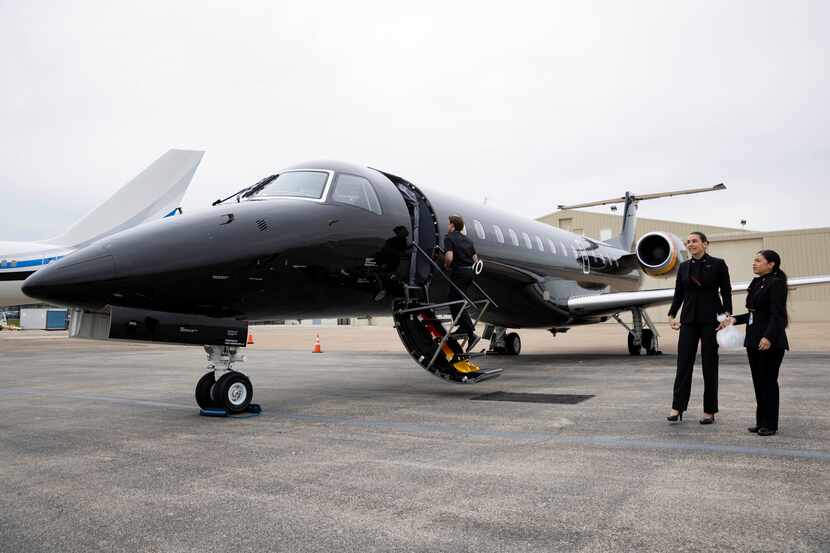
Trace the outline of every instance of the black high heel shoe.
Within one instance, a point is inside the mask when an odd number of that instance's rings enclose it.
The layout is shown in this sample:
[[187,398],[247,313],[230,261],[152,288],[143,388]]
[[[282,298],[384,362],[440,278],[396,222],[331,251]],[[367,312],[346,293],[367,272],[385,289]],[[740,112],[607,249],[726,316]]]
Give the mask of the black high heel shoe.
[[681,422],[683,418],[683,411],[679,411],[677,415],[671,415],[666,417],[668,422]]
[[715,423],[715,418],[714,413],[713,415],[706,417],[701,418],[699,421],[700,424],[705,425],[709,425]]

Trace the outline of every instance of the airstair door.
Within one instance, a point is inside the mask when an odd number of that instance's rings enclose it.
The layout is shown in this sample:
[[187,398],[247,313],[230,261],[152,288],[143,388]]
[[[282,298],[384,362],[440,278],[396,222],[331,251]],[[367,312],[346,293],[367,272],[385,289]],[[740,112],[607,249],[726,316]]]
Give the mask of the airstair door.
[[[430,255],[435,247],[439,242],[439,233],[436,215],[428,200],[421,191],[411,184],[401,179],[396,184],[406,203],[410,213],[412,232],[412,242],[418,245],[420,249]],[[432,271],[432,265],[424,255],[420,254],[418,248],[412,248],[408,285],[413,286],[425,286],[429,281]]]

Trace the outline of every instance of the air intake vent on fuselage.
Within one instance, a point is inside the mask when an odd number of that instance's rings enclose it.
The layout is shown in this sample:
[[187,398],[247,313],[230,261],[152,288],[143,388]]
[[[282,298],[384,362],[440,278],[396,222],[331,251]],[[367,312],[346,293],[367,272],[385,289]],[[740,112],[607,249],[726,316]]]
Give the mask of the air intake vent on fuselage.
[[257,226],[260,231],[266,231],[270,228],[267,222],[263,219],[259,219],[255,222]]

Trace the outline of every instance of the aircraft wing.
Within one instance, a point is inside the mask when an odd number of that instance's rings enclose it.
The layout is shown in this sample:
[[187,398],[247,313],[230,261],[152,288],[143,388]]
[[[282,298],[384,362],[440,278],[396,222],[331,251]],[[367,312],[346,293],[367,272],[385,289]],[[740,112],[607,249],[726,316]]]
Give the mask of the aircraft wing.
[[[668,288],[627,292],[619,292],[587,296],[573,296],[568,301],[568,308],[574,316],[605,314],[614,314],[635,307],[649,307],[671,303],[674,295],[674,288]],[[788,279],[788,287],[792,290],[800,287],[830,283],[830,275],[818,275],[820,276],[794,277]],[[750,282],[732,283],[733,293],[747,292]]]

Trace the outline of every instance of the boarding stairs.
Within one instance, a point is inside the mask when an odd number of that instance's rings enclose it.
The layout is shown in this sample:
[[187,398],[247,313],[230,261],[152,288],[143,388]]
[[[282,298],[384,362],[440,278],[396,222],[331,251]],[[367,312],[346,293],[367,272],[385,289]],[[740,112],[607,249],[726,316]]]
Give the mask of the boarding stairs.
[[[456,286],[435,260],[416,243],[412,243],[414,260],[419,255],[432,265],[432,275],[440,276],[463,297],[459,301],[431,302],[429,290],[430,279],[418,285],[412,278],[405,288],[405,297],[397,302],[393,314],[395,327],[407,351],[422,368],[439,378],[456,383],[471,384],[497,377],[502,373],[502,369],[481,369],[471,360],[485,353],[464,352],[469,337],[464,334],[452,334],[451,330],[456,327],[463,313],[468,312],[476,315],[473,320],[476,325],[489,307],[497,305],[477,283],[473,283],[476,291],[484,299],[474,300]],[[461,308],[455,318],[451,314],[451,307],[461,304]]]

